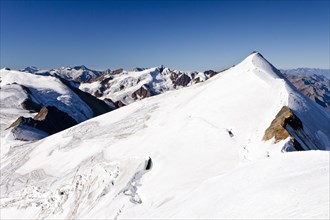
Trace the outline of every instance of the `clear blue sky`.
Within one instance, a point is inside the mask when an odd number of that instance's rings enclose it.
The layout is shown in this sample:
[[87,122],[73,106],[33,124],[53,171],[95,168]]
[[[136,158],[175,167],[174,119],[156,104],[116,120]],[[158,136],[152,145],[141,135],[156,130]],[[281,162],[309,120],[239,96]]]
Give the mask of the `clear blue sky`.
[[311,67],[329,68],[329,0],[297,1],[291,0],[265,1],[183,1],[116,1],[96,0],[92,1],[39,0],[35,1],[27,0],[1,0],[1,67],[20,68],[33,65],[42,68],[50,68],[64,66],[85,65],[93,69],[146,67],[157,66],[161,64],[181,70],[193,70],[220,69],[237,63],[254,50],[258,50],[271,62],[278,68]]

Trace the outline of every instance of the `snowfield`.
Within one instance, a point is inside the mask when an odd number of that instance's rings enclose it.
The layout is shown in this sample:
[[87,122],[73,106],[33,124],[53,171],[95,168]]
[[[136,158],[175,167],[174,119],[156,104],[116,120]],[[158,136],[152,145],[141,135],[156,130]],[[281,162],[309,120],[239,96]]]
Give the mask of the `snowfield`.
[[[329,124],[330,114],[293,88],[270,63],[257,53],[253,53],[239,64],[202,83],[141,100],[119,109],[92,119],[36,142],[11,148],[1,159],[1,219],[176,219],[180,218],[221,219],[330,219],[330,181],[329,170],[330,156],[329,151],[320,151],[330,149]],[[289,106],[304,124],[305,137],[310,151],[298,152],[284,152],[285,147],[290,141],[290,137],[275,143],[273,139],[268,141],[262,141],[265,131],[283,106]]]
[[93,117],[93,113],[89,106],[78,97],[71,89],[66,86],[57,78],[50,76],[35,75],[27,72],[23,72],[12,70],[1,69],[0,73],[1,83],[1,100],[0,98],[1,118],[1,157],[6,154],[11,146],[25,145],[28,142],[16,140],[15,139],[14,135],[20,136],[20,138],[28,137],[27,140],[39,139],[49,135],[36,129],[30,128],[26,130],[21,130],[19,134],[15,134],[8,128],[19,116],[28,117],[32,117],[36,115],[36,112],[31,112],[23,108],[22,105],[23,101],[29,98],[36,103],[42,106],[54,106],[68,114],[78,122],[81,122],[90,118]]
[[[25,87],[29,87],[33,97],[37,103],[40,103],[44,106],[55,106],[59,109],[67,113],[74,118],[77,122],[81,122],[90,118],[93,116],[91,109],[72,91],[66,86],[58,79],[54,77],[50,76],[41,76],[29,73],[16,71],[11,70],[9,71],[2,69],[1,72],[1,87],[5,87],[14,83],[25,86]],[[70,105],[70,108],[66,107]]]

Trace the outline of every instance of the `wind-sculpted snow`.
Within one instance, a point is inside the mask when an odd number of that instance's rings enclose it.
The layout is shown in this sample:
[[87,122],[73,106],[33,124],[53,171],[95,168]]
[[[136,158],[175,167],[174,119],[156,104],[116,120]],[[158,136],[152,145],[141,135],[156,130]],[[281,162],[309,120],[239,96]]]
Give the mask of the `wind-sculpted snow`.
[[[68,81],[66,85],[63,79],[50,75],[38,75],[38,72],[32,71],[33,73],[2,69],[1,72],[1,95],[0,99],[1,115],[1,155],[3,155],[13,146],[23,145],[22,141],[34,141],[45,137],[93,117],[112,110],[104,101],[98,99],[91,95],[71,86]],[[34,118],[37,113],[44,116],[40,118]],[[48,111],[39,112],[44,109]],[[26,71],[31,70],[31,68],[24,70]]]
[[27,87],[32,96],[31,98],[37,102],[44,106],[55,106],[62,111],[68,113],[72,117],[78,122],[91,118],[93,114],[90,108],[73,92],[69,88],[62,84],[60,80],[54,77],[50,76],[40,76],[28,73],[23,72],[13,71],[1,70],[1,87],[6,87],[11,84],[16,83],[23,86]]
[[[329,218],[329,151],[281,152],[291,142],[289,137],[275,143],[273,139],[262,141],[264,133],[283,106],[288,106],[301,121],[305,132],[310,138],[317,149],[326,149],[329,138],[327,111],[301,95],[259,54],[253,53],[239,64],[213,77],[205,82],[138,101],[117,110],[89,120],[39,141],[21,146],[12,147],[1,160],[1,219],[115,219],[224,218],[278,219],[297,218],[320,219]],[[308,117],[312,112],[314,117]]]
[[[31,209],[33,210],[24,217],[43,219],[49,217],[63,219],[61,218],[72,219],[78,218],[87,213],[100,202],[106,200],[115,200],[122,199],[134,203],[143,203],[138,193],[139,182],[145,172],[149,172],[145,169],[148,159],[139,158],[132,158],[125,161],[106,161],[101,154],[97,154],[86,159],[73,169],[69,170],[62,176],[56,178],[48,175],[41,169],[31,171],[28,175],[28,181],[24,182],[24,189],[10,191],[5,198],[1,197],[1,209],[19,208],[20,210],[25,209]],[[137,168],[130,173],[121,171],[128,165]],[[19,179],[25,180],[24,176]]]

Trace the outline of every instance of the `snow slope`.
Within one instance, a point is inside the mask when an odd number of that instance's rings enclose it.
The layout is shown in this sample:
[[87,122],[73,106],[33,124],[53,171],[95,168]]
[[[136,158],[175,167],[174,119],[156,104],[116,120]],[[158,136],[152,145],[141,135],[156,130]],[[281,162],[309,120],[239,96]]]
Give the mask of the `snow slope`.
[[[36,103],[42,106],[55,106],[60,110],[68,114],[78,122],[81,122],[90,118],[93,117],[93,113],[89,106],[78,97],[75,93],[56,78],[51,76],[45,76],[32,74],[27,72],[23,72],[11,70],[1,69],[0,73],[1,75],[1,95],[0,99],[1,117],[1,155],[7,152],[9,145],[23,144],[19,141],[14,141],[10,136],[10,130],[6,129],[20,116],[29,117],[33,117],[36,113],[31,112],[23,108],[22,103],[29,98]],[[38,134],[32,131],[26,135],[30,136],[33,133]]]
[[[2,69],[1,72],[1,87],[15,83],[30,88],[32,95],[37,102],[46,105],[55,106],[59,109],[67,113],[71,116],[78,122],[83,121],[92,117],[92,112],[88,106],[73,92],[56,78],[51,76],[41,76],[33,74],[23,72],[15,71],[9,71]],[[72,108],[66,108],[69,104]]]
[[135,100],[132,96],[133,93],[143,86],[147,86],[151,94],[154,95],[160,94],[174,89],[192,85],[199,82],[203,82],[211,77],[204,72],[183,72],[176,70],[172,70],[163,66],[157,67],[143,69],[139,69],[132,71],[126,71],[122,70],[121,72],[115,74],[113,73],[104,75],[99,79],[97,78],[89,82],[81,83],[79,87],[81,90],[102,98],[103,99],[108,98],[115,102],[120,101],[126,105],[134,102]]
[[64,218],[68,219],[175,218],[270,218],[281,219],[295,218],[316,219],[329,218],[329,151],[317,151],[282,153],[281,151],[290,138],[274,144],[273,140],[262,141],[264,132],[283,106],[289,106],[302,121],[307,122],[306,133],[314,140],[312,148],[325,149],[329,146],[329,134],[328,130],[329,113],[302,95],[283,79],[277,70],[258,53],[253,53],[239,64],[203,83],[139,101],[118,110],[97,117],[37,142],[13,149],[1,159],[1,218],[21,219]]

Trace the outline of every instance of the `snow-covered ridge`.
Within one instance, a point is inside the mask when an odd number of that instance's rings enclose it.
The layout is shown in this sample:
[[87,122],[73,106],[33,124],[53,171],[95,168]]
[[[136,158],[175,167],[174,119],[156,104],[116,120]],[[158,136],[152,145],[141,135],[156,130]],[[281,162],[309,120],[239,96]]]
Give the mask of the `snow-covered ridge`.
[[304,135],[308,135],[318,149],[325,149],[329,143],[329,134],[328,130],[329,113],[301,94],[288,83],[275,68],[258,53],[253,53],[239,64],[211,78],[204,83],[196,84],[184,89],[172,91],[133,103],[127,106],[92,119],[39,141],[19,148],[13,148],[1,161],[1,217],[16,219],[24,218],[35,219],[125,219],[140,218],[144,219],[165,218],[275,218],[279,219],[296,218],[318,219],[329,218],[329,151],[282,152],[291,141],[289,137],[276,143],[272,140],[262,141],[266,130],[283,106],[288,106],[303,124],[303,133],[289,131],[297,141]]
[[167,91],[192,85],[206,80],[219,73],[211,70],[201,72],[185,72],[171,69],[161,65],[162,66],[149,68],[136,68],[130,71],[119,69],[111,71],[110,69],[103,71],[92,70],[84,66],[68,67],[62,67],[57,69],[45,70],[40,70],[35,67],[28,67],[22,70],[23,71],[32,73],[38,75],[48,75],[57,76],[78,84],[75,85],[82,90],[104,100],[111,100],[111,102],[119,102],[124,105],[130,104],[137,99],[146,98],[143,96],[137,96],[132,94],[142,88],[148,89],[149,96],[160,94]]
[[[54,77],[50,76],[41,76],[17,71],[13,71],[1,70],[1,88],[15,83],[30,88],[32,95],[37,102],[43,105],[56,106],[61,110],[69,114],[78,122],[91,118],[93,114],[90,108],[73,92],[68,88],[58,79]],[[70,108],[66,107],[70,104]]]
[[330,69],[311,68],[296,68],[294,69],[281,69],[280,71],[286,75],[291,76],[314,76],[312,75],[322,76],[326,77],[329,81],[330,79]]
[[[166,92],[172,90],[192,85],[206,80],[222,71],[214,71],[210,70],[202,72],[188,72],[171,69],[162,65],[158,67],[150,68],[138,68],[128,71],[122,69],[112,70],[108,69],[103,71],[92,70],[82,65],[73,67],[62,67],[57,69],[45,70],[41,70],[36,67],[30,66],[20,71],[28,72],[40,75],[55,75],[70,81],[82,90],[108,102],[115,107],[120,107],[131,103],[137,100]],[[295,69],[280,70],[285,76],[291,82],[302,92],[323,107],[328,108],[330,103],[329,97],[330,70],[314,68],[297,68]]]
[[[81,94],[83,92],[65,84],[62,79],[49,75],[40,75],[33,73],[24,72],[12,70],[3,69],[0,71],[1,83],[1,95],[0,99],[1,115],[1,145],[9,147],[15,145],[16,140],[37,140],[55,132],[89,119],[102,113],[108,112],[112,109],[105,103],[88,94]],[[42,118],[32,119],[43,107],[46,107]],[[6,147],[1,148],[1,156],[7,151]],[[97,109],[92,105],[98,105]],[[41,129],[42,127],[49,131]],[[53,132],[49,133],[52,129],[53,127]],[[18,141],[18,144],[23,144]]]
[[103,99],[109,99],[115,102],[121,101],[120,102],[126,105],[131,103],[138,99],[141,99],[166,92],[172,90],[192,85],[204,81],[217,74],[218,72],[213,71],[197,72],[182,72],[177,70],[173,70],[163,66],[159,67],[157,67],[146,69],[139,69],[136,71],[127,71],[121,70],[114,74],[107,74],[88,82],[82,83],[79,87],[80,89]]

